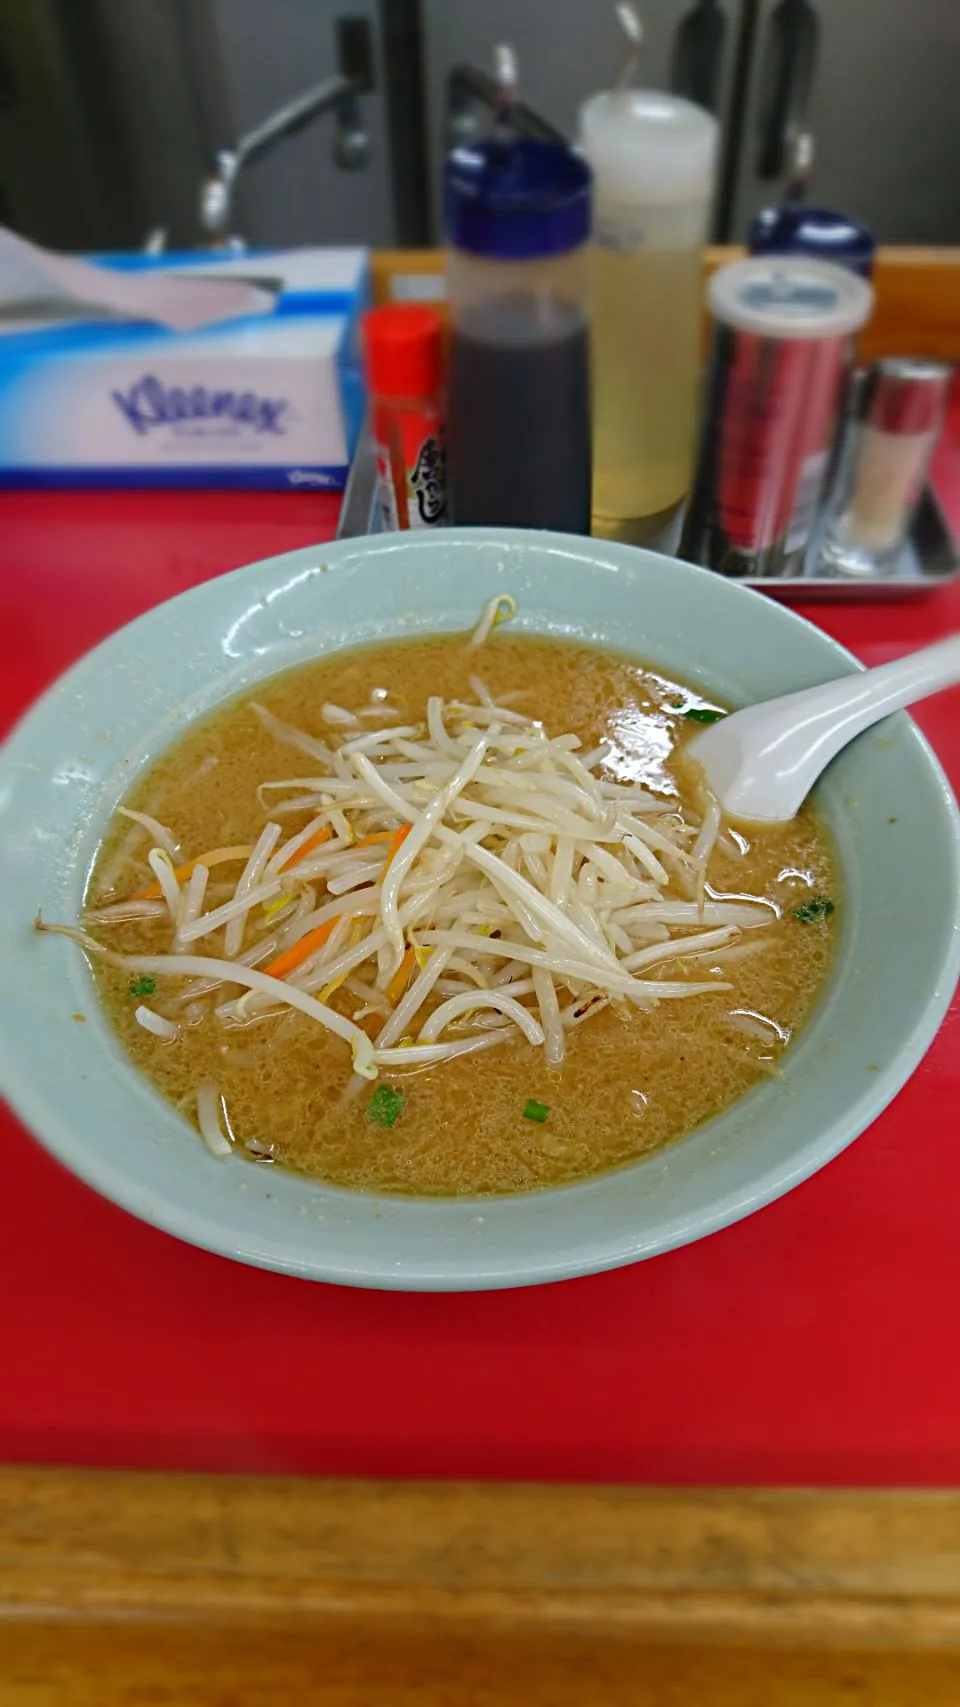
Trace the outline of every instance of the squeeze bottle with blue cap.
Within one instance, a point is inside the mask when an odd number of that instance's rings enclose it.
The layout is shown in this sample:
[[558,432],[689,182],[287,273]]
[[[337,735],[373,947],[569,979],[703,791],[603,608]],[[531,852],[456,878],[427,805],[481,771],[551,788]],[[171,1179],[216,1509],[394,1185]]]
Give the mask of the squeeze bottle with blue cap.
[[453,151],[445,167],[445,215],[448,244],[447,273],[451,323],[448,402],[448,479],[451,520],[456,524],[524,526],[590,533],[591,465],[587,254],[591,214],[591,172],[586,163],[567,147],[518,137],[510,130],[510,108],[516,97],[512,53],[501,48],[498,67],[503,98],[493,137]]

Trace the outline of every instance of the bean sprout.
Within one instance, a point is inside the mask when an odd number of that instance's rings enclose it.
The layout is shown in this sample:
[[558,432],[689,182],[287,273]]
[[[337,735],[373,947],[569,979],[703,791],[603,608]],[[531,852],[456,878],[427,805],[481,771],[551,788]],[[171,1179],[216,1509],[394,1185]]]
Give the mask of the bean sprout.
[[[310,755],[316,775],[261,781],[255,795],[269,816],[235,881],[210,891],[217,904],[203,913],[208,874],[202,849],[175,871],[175,833],[149,815],[121,809],[154,838],[146,861],[160,887],[161,901],[141,899],[140,890],[86,916],[88,926],[146,920],[157,933],[170,915],[169,953],[120,955],[83,930],[47,925],[134,974],[175,981],[171,996],[184,1023],[238,1026],[293,1009],[350,1046],[356,1074],[372,1079],[381,1067],[435,1066],[508,1040],[542,1052],[548,1066],[562,1064],[570,1032],[616,1001],[641,1016],[661,1002],[687,1000],[730,988],[721,968],[778,922],[778,909],[758,898],[718,896],[707,880],[713,853],[731,851],[717,800],[706,797],[699,822],[678,800],[605,775],[606,744],[584,753],[577,735],[550,730],[506,704],[476,675],[469,680],[476,703],[435,694],[400,714],[390,706],[323,704],[317,711],[323,738],[251,705],[266,736]],[[209,1080],[197,1090],[197,1119],[213,1154],[231,1153],[222,1096]],[[490,599],[468,644],[476,650],[517,608],[509,594]],[[136,1021],[159,1039],[175,1042],[180,1025],[141,1005]],[[763,1019],[737,1014],[730,1024],[760,1040]],[[280,815],[308,812],[304,828],[281,831]],[[218,939],[208,955],[194,946],[211,937]]]
[[169,855],[171,859],[176,859],[179,853],[179,845],[170,829],[159,823],[157,819],[148,814],[124,807],[118,808],[119,814],[139,824],[151,834],[157,846]]
[[480,620],[469,641],[470,648],[477,648],[485,642],[492,630],[502,622],[509,620],[515,615],[517,607],[516,602],[510,594],[500,594],[491,599],[482,612]]
[[135,1011],[135,1020],[143,1029],[162,1039],[169,1041],[175,1040],[179,1033],[179,1026],[175,1023],[156,1013],[144,1005],[139,1005]]
[[197,1119],[202,1138],[211,1154],[217,1159],[225,1159],[231,1155],[232,1147],[223,1130],[222,1121],[224,1114],[223,1099],[212,1081],[204,1080],[197,1090]]

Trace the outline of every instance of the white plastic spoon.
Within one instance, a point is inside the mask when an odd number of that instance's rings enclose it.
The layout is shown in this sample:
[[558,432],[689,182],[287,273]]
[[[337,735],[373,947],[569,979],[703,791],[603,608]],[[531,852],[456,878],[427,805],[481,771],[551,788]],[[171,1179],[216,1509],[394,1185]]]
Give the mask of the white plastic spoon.
[[828,762],[852,739],[886,715],[945,688],[960,683],[960,633],[893,663],[742,709],[706,727],[689,743],[686,751],[702,765],[708,785],[728,815],[751,820],[782,822],[792,818]]

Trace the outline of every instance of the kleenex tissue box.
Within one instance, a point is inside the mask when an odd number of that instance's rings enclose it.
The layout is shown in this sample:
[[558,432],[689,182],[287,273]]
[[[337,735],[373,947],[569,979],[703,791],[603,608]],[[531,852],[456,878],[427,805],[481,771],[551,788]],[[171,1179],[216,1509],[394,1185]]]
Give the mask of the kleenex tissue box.
[[369,296],[367,251],[320,248],[235,254],[132,255],[99,257],[95,266],[138,277],[145,289],[149,275],[244,281],[267,292],[265,312],[211,321],[195,330],[176,331],[152,320],[55,294],[44,301],[19,299],[0,310],[0,487],[162,487],[292,489],[343,488],[364,408],[359,321]]

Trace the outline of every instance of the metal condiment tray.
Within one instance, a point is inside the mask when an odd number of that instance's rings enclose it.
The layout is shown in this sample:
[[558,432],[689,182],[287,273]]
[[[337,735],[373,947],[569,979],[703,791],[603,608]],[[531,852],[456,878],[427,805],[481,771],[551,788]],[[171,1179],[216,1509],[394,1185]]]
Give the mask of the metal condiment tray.
[[[787,578],[747,578],[740,584],[752,586],[782,600],[874,600],[920,596],[954,580],[960,573],[960,549],[933,489],[926,488],[917,509],[909,535],[894,569],[880,576],[857,578],[816,575],[818,537],[814,534],[804,574]],[[365,426],[360,436],[344,496],[337,538],[352,538],[382,532],[376,488],[376,469],[369,429]]]

